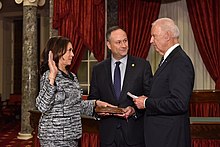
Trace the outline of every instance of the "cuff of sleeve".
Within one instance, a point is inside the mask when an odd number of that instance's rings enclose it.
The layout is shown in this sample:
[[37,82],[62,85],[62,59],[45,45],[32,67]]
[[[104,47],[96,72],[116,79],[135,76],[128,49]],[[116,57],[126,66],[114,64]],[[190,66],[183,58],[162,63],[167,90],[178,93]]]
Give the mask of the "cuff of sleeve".
[[138,117],[136,113],[136,112],[131,116],[135,119],[139,118]]
[[97,117],[98,117],[97,112],[96,114],[95,109],[97,106],[97,99],[91,101],[93,101],[93,112],[92,116]]
[[146,110],[146,102],[147,98],[145,98],[144,103],[144,107]]

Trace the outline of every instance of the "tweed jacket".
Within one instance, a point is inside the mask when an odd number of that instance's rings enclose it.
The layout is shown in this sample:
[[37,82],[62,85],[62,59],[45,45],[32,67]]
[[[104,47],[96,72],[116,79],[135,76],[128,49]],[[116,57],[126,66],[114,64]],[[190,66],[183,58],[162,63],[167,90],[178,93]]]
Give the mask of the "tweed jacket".
[[40,83],[40,90],[38,95],[36,99],[36,106],[41,113],[42,111],[42,115],[39,121],[38,131],[38,135],[39,139],[54,140],[69,140],[78,139],[81,137],[82,133],[81,114],[87,115],[91,116],[93,113],[94,101],[90,100],[81,100],[82,93],[82,89],[81,91],[78,80],[75,74],[72,73],[72,78],[60,71],[59,70],[55,80],[55,84],[52,86],[49,82],[48,75],[50,71],[46,71],[41,78]]

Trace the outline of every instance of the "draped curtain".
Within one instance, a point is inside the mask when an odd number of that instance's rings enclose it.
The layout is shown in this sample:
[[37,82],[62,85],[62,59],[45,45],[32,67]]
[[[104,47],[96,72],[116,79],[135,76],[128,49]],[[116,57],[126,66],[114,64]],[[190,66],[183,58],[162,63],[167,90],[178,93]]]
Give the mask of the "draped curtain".
[[120,25],[123,29],[124,28],[128,35],[129,45],[130,46],[129,50],[129,54],[132,55],[140,57],[146,59],[150,48],[150,40],[151,34],[150,36],[151,30],[151,23],[157,19],[160,10],[161,0],[118,0],[118,11],[119,27]]
[[212,0],[200,0],[202,1],[194,0],[186,0],[189,14],[190,20],[194,34],[195,39],[200,53],[204,63],[210,75],[215,82],[215,89],[220,89],[220,36],[220,1]]
[[[209,102],[199,102],[195,103],[190,103],[190,116],[193,117],[220,117],[220,105],[219,103]],[[208,100],[208,97],[207,98]]]
[[192,143],[192,147],[219,147],[220,141],[220,140],[210,139],[191,139],[193,140]]
[[81,147],[100,147],[100,139],[99,134],[90,132],[83,132],[83,133],[80,144]]
[[73,61],[71,67],[71,71],[76,73],[78,69],[86,49],[89,49],[94,55],[97,60],[100,61],[104,59],[105,37],[105,0],[85,0],[87,1],[79,0],[54,0],[54,9],[53,24],[53,28],[58,30],[58,34],[66,37],[70,38],[73,44],[74,52],[74,56]]

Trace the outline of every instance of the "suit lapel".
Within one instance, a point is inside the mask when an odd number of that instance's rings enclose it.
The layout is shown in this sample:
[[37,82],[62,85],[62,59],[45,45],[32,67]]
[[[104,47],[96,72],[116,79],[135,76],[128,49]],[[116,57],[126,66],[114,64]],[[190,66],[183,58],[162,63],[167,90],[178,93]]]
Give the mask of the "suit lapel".
[[135,74],[134,72],[135,64],[136,64],[134,59],[130,56],[128,56],[128,58],[126,68],[125,74],[124,78],[123,85],[120,97],[121,100],[121,97],[125,97],[122,95],[127,95],[127,90],[129,86],[130,83],[131,85],[130,80],[130,78]]
[[159,66],[155,73],[153,79],[155,79],[166,67],[174,58],[175,60],[175,57],[177,54],[181,49],[181,47],[179,46],[175,48],[168,56],[160,67]]
[[[104,68],[106,72],[107,80],[108,81],[106,81],[109,86],[110,86],[113,93],[114,93],[114,92],[113,88],[114,90],[112,79],[111,63],[111,59],[109,58],[105,63]],[[105,82],[104,80],[103,82]]]
[[113,96],[115,101],[117,101],[115,92],[112,80],[112,76],[111,65],[111,58],[108,58],[108,61],[107,59],[104,65],[104,68],[106,72],[103,74],[106,74],[107,78],[107,81],[102,81],[107,84],[106,85],[107,87],[108,85],[111,90],[112,96]]
[[[135,70],[134,71],[136,63],[135,60],[130,56],[128,56],[125,74],[123,84],[122,90],[120,95],[119,102],[124,96],[125,98],[127,97],[123,95],[127,95],[127,90],[129,86],[130,82],[130,79],[135,73],[134,74]],[[111,59],[110,59],[105,63],[105,67],[104,67],[106,71],[106,73],[108,77],[108,81],[107,82],[111,89],[112,93],[114,96],[115,97],[116,97],[115,94],[114,88],[112,80],[111,63]],[[116,101],[116,98],[115,99]]]

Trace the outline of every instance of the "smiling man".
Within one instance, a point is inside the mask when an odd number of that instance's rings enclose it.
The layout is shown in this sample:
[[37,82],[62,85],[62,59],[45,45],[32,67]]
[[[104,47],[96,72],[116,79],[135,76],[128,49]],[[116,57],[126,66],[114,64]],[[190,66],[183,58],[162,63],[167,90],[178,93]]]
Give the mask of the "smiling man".
[[123,108],[124,114],[101,113],[100,128],[101,147],[144,147],[144,134],[143,130],[144,124],[143,119],[144,111],[136,108],[133,102],[131,97],[127,96],[127,92],[130,92],[136,95],[149,95],[150,87],[150,83],[152,75],[151,67],[148,61],[146,60],[128,55],[129,46],[126,32],[118,26],[113,27],[109,28],[106,34],[108,48],[111,50],[111,57],[101,62],[94,66],[92,76],[90,87],[90,93],[87,99],[99,99],[121,108]]

